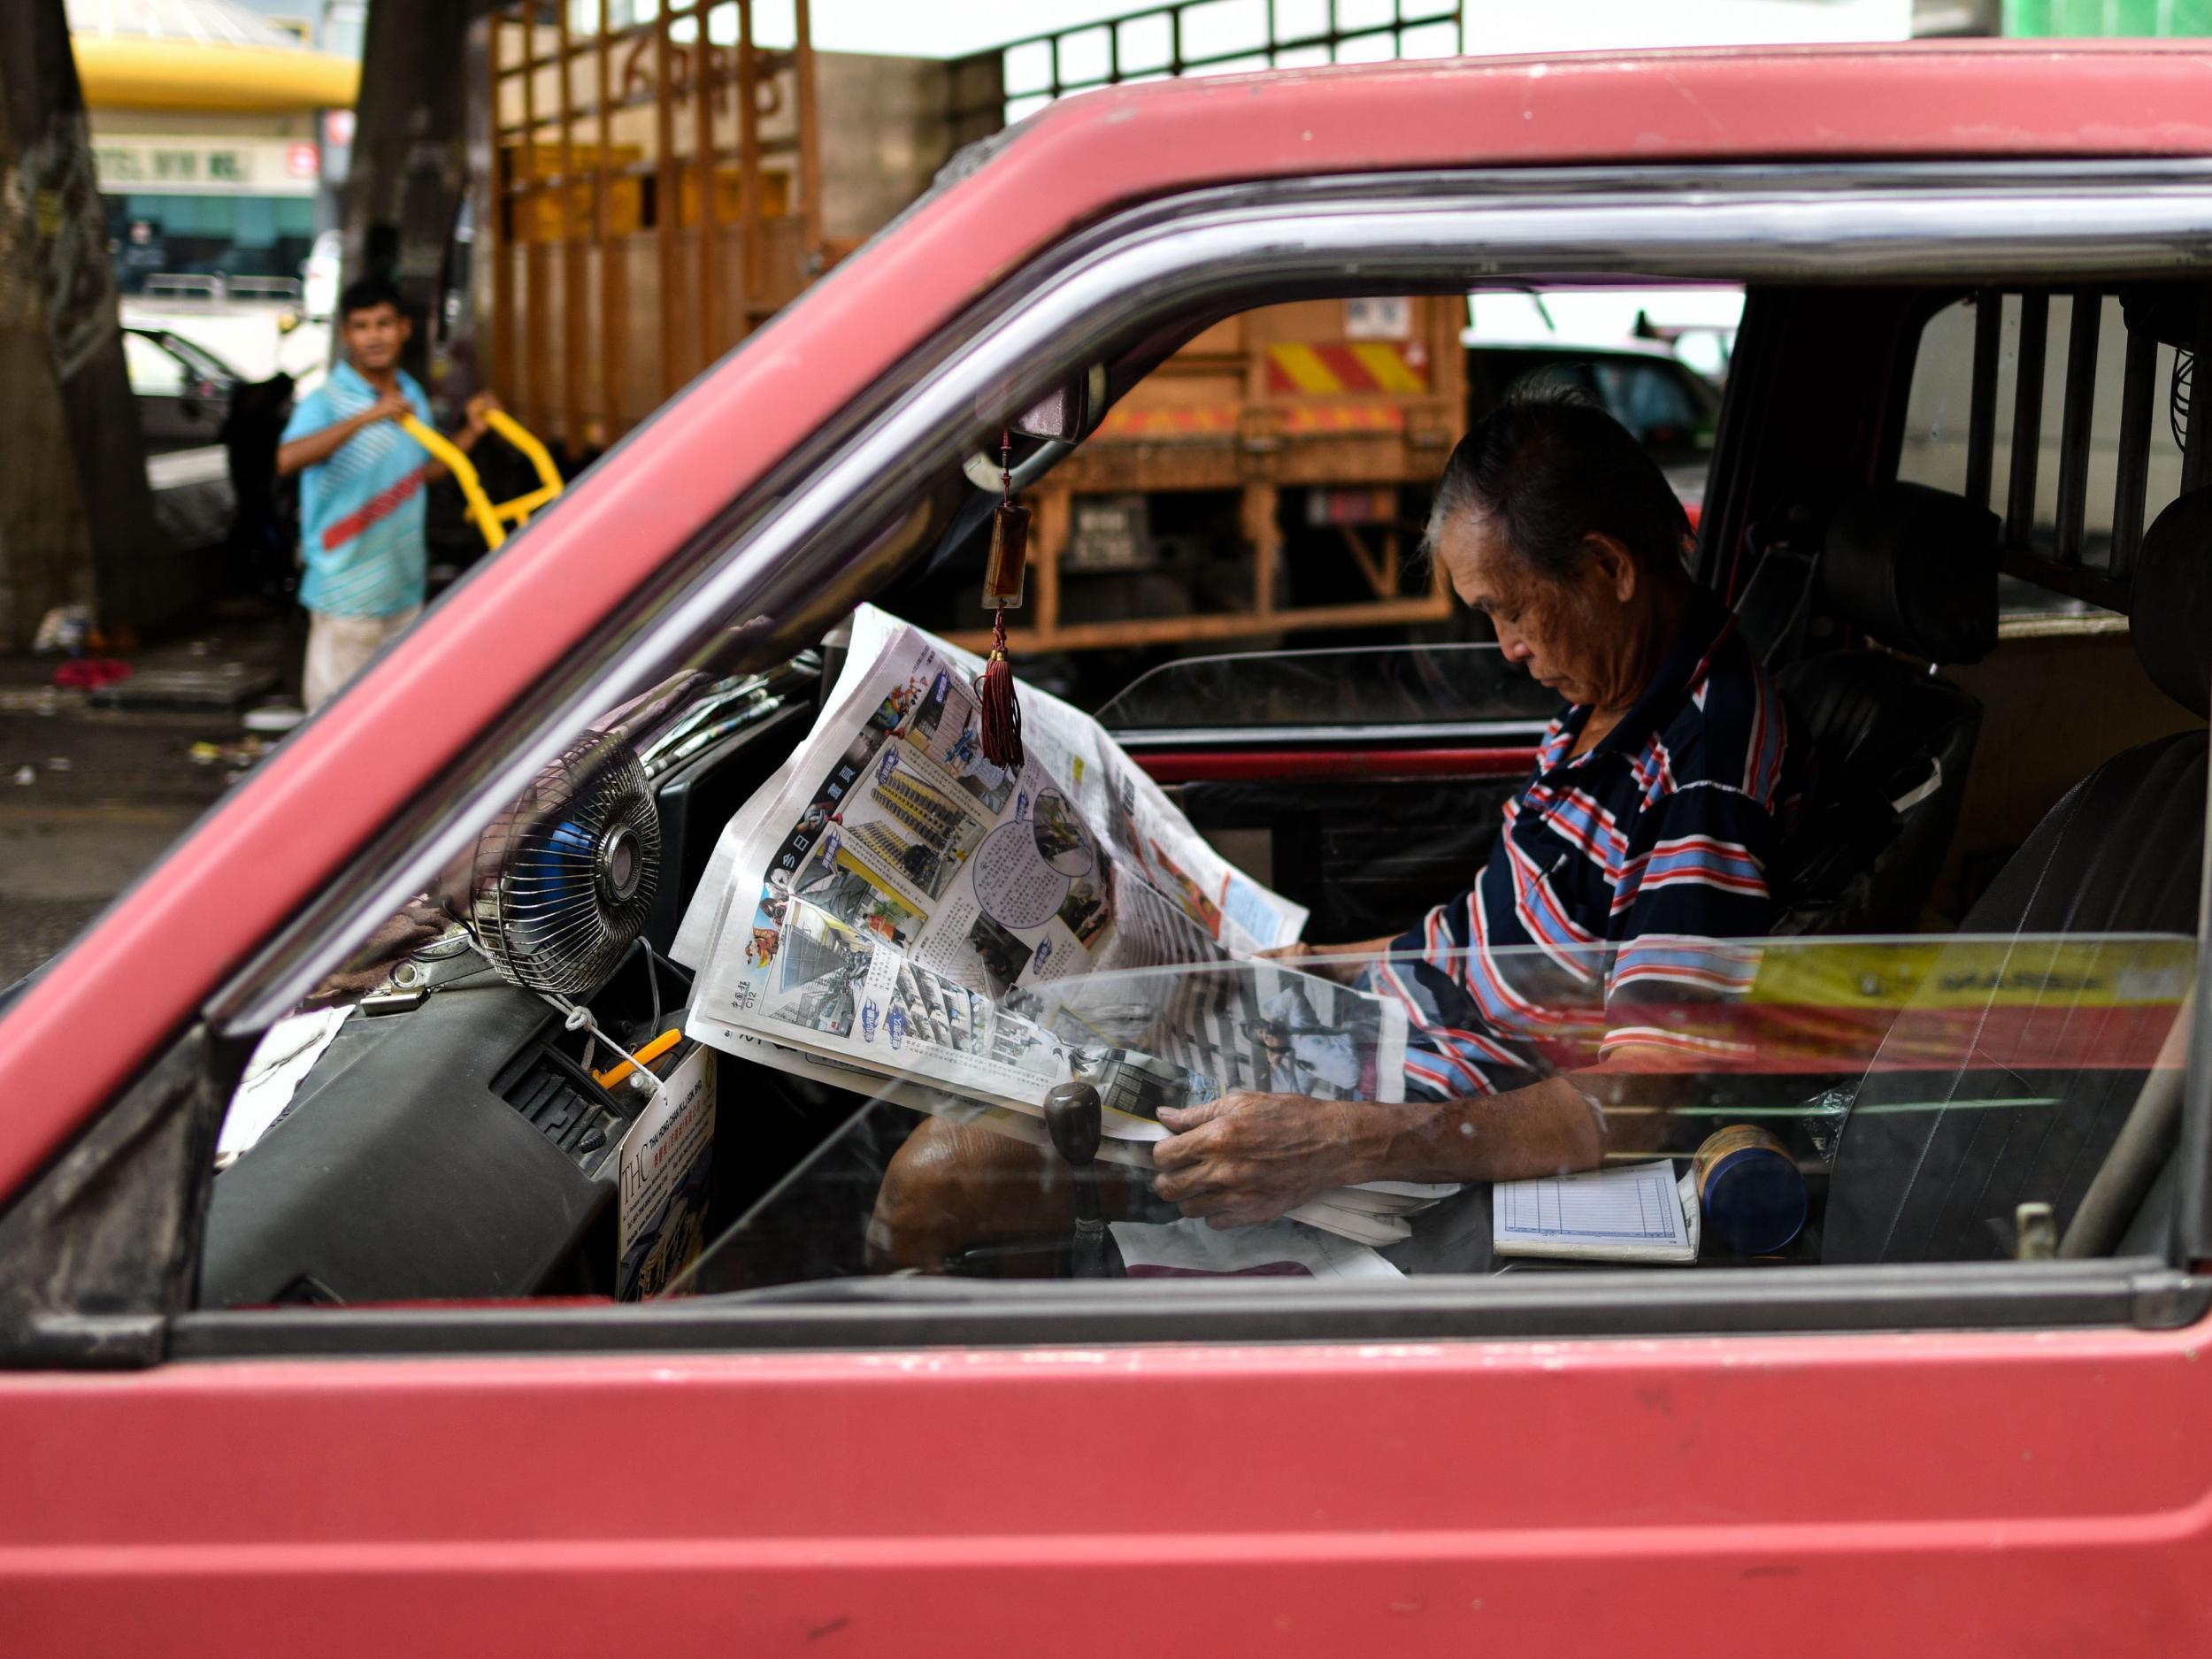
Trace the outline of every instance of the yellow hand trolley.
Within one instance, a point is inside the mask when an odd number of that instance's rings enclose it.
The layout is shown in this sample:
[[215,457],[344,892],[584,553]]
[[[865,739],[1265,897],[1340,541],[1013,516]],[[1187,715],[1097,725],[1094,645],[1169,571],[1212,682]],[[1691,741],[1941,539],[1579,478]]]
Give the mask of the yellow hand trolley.
[[468,512],[491,549],[496,550],[505,541],[510,525],[518,527],[536,511],[561,495],[565,483],[548,450],[534,435],[503,411],[490,411],[485,415],[486,425],[530,460],[540,481],[539,488],[503,503],[491,503],[467,454],[444,436],[410,414],[397,422],[426,451],[449,469],[463,492]]

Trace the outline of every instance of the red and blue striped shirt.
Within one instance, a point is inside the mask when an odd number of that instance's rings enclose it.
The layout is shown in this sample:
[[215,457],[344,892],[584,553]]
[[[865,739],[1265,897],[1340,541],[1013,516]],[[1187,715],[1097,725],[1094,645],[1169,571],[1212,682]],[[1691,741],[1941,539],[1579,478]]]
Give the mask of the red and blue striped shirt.
[[1415,1039],[1406,1065],[1409,1094],[1450,1099],[1491,1094],[1526,1084],[1545,1071],[1587,1063],[1625,1043],[1692,1050],[1706,1040],[1676,1029],[1669,1010],[1747,990],[1757,966],[1753,946],[1775,920],[1768,872],[1800,794],[1800,762],[1779,694],[1717,601],[1700,589],[1676,643],[1647,691],[1616,727],[1579,757],[1571,754],[1592,710],[1569,706],[1548,728],[1532,776],[1508,803],[1490,858],[1470,890],[1433,910],[1395,943],[1371,981],[1405,1006]]

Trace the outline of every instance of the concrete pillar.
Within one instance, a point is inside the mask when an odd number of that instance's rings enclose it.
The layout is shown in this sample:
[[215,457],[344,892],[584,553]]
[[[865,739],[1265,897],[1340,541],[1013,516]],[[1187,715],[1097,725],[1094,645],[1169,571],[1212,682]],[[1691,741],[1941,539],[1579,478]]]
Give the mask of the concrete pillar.
[[25,645],[50,606],[73,603],[94,603],[103,622],[156,633],[194,597],[192,578],[157,544],[138,419],[124,365],[105,230],[62,0],[13,0],[0,8],[0,641]]

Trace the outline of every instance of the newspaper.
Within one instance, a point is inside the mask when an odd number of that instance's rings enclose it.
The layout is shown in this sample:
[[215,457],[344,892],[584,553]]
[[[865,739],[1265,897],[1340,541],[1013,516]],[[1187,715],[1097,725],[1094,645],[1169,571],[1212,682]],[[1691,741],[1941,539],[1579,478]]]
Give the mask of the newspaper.
[[[1250,956],[1297,939],[1307,913],[1225,863],[1094,719],[1031,687],[1021,693],[1025,758],[1020,769],[996,767],[981,755],[972,657],[871,608],[856,615],[849,658],[816,730],[724,831],[674,950],[697,973],[687,1029],[698,1041],[785,1069],[879,1087],[925,1110],[989,1112],[1000,1126],[1034,1140],[1046,1092],[1077,1076],[1100,1089],[1111,1156],[1148,1165],[1141,1143],[1165,1137],[1157,1112],[1251,1088],[1341,1099],[1402,1100],[1405,1018],[1396,1003]],[[1409,1190],[1334,1195],[1336,1225],[1356,1214],[1363,1239],[1403,1236],[1402,1215],[1429,1196]]]
[[[834,733],[853,742],[864,718],[879,733],[882,698],[901,702],[916,724],[956,722],[933,759],[950,763],[969,798],[962,803],[1000,822],[1010,798],[1019,813],[1048,789],[1090,830],[1102,833],[1107,852],[1166,895],[1226,954],[1240,956],[1296,941],[1307,919],[1306,910],[1254,882],[1218,856],[1157,786],[1088,715],[1031,686],[1020,688],[1025,776],[1035,787],[1006,792],[997,770],[981,760],[972,687],[984,667],[979,658],[875,607],[863,605],[854,615],[845,665],[811,735],[733,818],[719,839],[670,954],[696,971],[708,960],[726,919],[723,906],[740,893],[739,867],[755,868],[744,852],[765,823],[779,822],[794,795],[820,778],[817,797],[835,803],[822,773]],[[1071,878],[1070,910],[1078,913],[1102,890],[1100,877],[1080,872]],[[911,703],[912,682],[926,660],[940,713]]]

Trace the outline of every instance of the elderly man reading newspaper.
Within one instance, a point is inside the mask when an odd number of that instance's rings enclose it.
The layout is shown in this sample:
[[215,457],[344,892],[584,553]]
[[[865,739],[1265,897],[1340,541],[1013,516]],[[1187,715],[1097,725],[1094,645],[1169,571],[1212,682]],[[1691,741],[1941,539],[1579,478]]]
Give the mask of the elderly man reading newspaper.
[[[1158,1108],[1150,1179],[1124,1178],[1110,1200],[1132,1218],[1179,1216],[1232,1229],[1272,1221],[1334,1190],[1372,1182],[1472,1183],[1389,1254],[1407,1267],[1466,1271],[1486,1265],[1490,1233],[1486,1183],[1597,1166],[1609,1146],[1607,1107],[1622,1079],[1680,1065],[1679,1038],[1649,1014],[1654,1002],[1743,989],[1752,975],[1749,956],[1724,941],[1763,936],[1772,920],[1767,871],[1796,803],[1799,768],[1780,698],[1722,608],[1685,572],[1686,517],[1663,476],[1625,431],[1594,406],[1551,398],[1512,402],[1473,428],[1451,457],[1438,489],[1429,541],[1461,598],[1491,619],[1506,656],[1564,699],[1528,778],[1510,801],[1490,859],[1469,890],[1437,906],[1402,935],[1330,947],[1279,946],[1263,958],[1302,958],[1404,1016],[1403,1087],[1330,1099],[1315,1084],[1332,1064],[1318,1022],[1294,1016],[1261,1041],[1282,1063],[1271,1085]],[[882,1265],[933,1268],[974,1242],[1050,1234],[1071,1213],[1068,1184],[1047,1152],[941,1118],[923,1123],[895,1157],[879,1195],[870,1242]],[[1581,1037],[1594,1062],[1559,1071],[1537,1056],[1563,1037]]]

